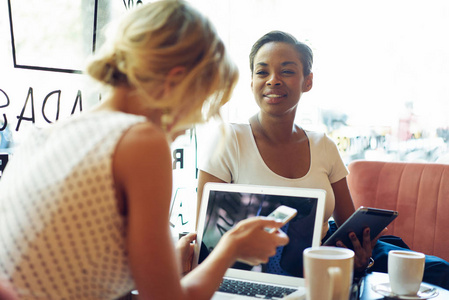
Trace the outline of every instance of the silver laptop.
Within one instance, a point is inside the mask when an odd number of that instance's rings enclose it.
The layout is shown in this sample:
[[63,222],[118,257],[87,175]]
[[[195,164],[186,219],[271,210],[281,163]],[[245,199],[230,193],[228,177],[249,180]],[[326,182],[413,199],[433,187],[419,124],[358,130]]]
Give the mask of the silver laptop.
[[297,210],[297,214],[288,224],[281,228],[290,238],[289,244],[277,249],[277,254],[266,264],[253,267],[239,262],[235,263],[226,273],[220,289],[214,295],[213,300],[230,299],[281,299],[285,296],[294,293],[295,299],[299,299],[305,294],[304,285],[302,259],[302,252],[305,248],[320,245],[325,203],[325,190],[311,189],[219,183],[207,183],[204,187],[197,229],[197,241],[194,254],[194,267],[202,262],[215,247],[223,234],[234,226],[238,221],[254,216],[267,216],[280,205],[290,206]]

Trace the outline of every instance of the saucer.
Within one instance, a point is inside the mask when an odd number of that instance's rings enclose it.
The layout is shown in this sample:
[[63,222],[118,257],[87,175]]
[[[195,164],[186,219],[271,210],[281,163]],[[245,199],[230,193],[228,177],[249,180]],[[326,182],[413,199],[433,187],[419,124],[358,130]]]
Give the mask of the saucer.
[[417,295],[408,296],[406,295],[397,295],[391,292],[390,284],[388,283],[381,283],[383,284],[372,285],[372,290],[376,292],[377,293],[389,298],[396,299],[407,299],[412,300],[429,299],[435,297],[439,294],[437,288],[422,284],[421,285]]

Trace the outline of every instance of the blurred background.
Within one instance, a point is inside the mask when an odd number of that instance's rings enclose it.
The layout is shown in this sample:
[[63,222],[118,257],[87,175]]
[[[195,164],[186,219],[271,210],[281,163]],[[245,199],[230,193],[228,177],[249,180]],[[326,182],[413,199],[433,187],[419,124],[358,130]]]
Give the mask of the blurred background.
[[[250,90],[249,52],[252,45],[259,37],[271,30],[281,30],[291,33],[314,50],[314,87],[302,97],[298,110],[297,123],[305,129],[323,131],[336,141],[345,163],[357,159],[401,161],[447,162],[449,131],[449,0],[330,0],[326,1],[282,0],[189,0],[192,4],[211,19],[240,70],[240,79],[232,98],[222,111],[224,120],[230,122],[245,122],[258,111]],[[94,83],[83,74],[84,65],[89,56],[102,44],[105,25],[116,20],[128,10],[150,1],[116,0],[80,0],[76,1],[46,0],[7,0],[0,3],[0,155],[13,155],[14,149],[33,127],[45,127],[61,119],[78,114],[101,101],[101,94]],[[174,195],[172,203],[172,225],[189,230],[194,210],[196,194],[196,161],[206,137],[218,125],[211,123],[190,130],[173,143]],[[0,172],[7,162],[2,159],[0,166]]]

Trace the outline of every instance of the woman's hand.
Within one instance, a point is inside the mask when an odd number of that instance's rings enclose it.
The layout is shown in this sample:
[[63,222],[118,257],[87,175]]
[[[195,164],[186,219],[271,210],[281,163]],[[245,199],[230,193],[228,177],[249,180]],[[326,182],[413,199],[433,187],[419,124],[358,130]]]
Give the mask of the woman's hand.
[[181,269],[182,267],[181,274],[183,276],[187,274],[187,273],[191,271],[194,251],[194,244],[191,243],[196,239],[197,236],[196,233],[190,233],[180,238],[176,245],[176,251],[180,259],[181,263]]
[[[227,232],[219,242],[228,243],[230,248],[236,260],[252,265],[256,265],[268,262],[269,257],[275,255],[277,247],[285,245],[289,242],[288,236],[278,228],[283,227],[283,223],[278,221],[261,217],[253,217],[240,222],[232,229]],[[264,228],[273,228],[278,229],[273,233],[268,233]]]
[[[372,255],[372,251],[379,238],[386,233],[387,229],[386,227],[375,239],[371,240],[370,235],[370,228],[366,227],[363,232],[363,245],[362,245],[354,232],[349,233],[349,237],[352,243],[354,252],[355,253],[354,258],[354,268],[355,272],[361,272],[365,271],[367,267],[370,262],[370,259]],[[339,240],[336,245],[340,247],[348,248]]]
[[[369,263],[373,248],[377,239],[372,243],[370,239],[370,229],[366,227],[363,233],[363,246],[360,242],[354,232],[349,233],[349,237],[352,243],[354,252],[355,253],[354,258],[354,268],[355,272],[363,272],[367,267]],[[338,241],[337,244],[338,247],[347,247],[340,241]]]

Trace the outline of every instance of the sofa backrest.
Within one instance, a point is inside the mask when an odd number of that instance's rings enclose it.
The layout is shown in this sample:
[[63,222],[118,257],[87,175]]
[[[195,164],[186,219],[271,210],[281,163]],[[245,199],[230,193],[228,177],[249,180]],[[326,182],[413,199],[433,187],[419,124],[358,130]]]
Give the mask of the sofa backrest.
[[348,185],[356,208],[363,206],[396,210],[400,213],[394,222],[388,226],[388,234],[400,236],[413,250],[440,257],[449,261],[449,165],[430,163],[391,162],[368,161],[358,160],[350,163],[348,167],[350,172],[348,176]]

